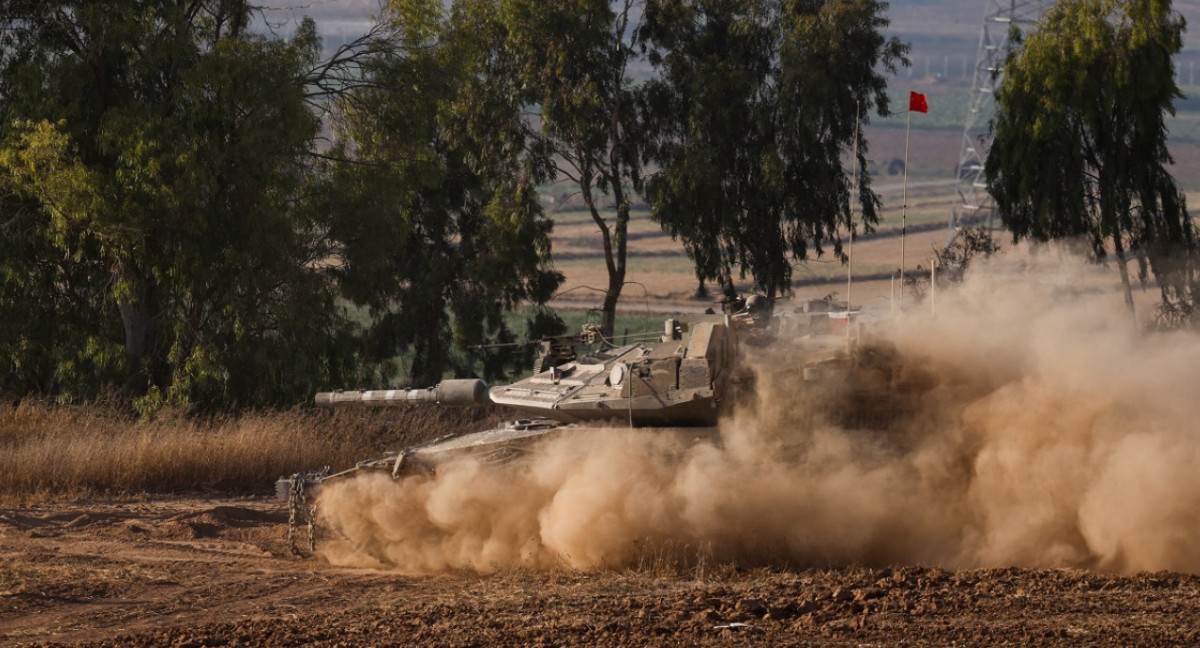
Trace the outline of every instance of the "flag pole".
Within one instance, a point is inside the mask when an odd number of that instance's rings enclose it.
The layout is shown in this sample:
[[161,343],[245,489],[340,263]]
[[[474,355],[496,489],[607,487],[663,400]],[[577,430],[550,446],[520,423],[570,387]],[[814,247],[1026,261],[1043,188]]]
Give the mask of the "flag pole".
[[907,192],[907,184],[909,153],[909,148],[911,125],[911,99],[910,102],[910,108],[906,113],[906,139],[904,161],[902,200],[902,221],[901,244],[900,274],[901,280],[899,299],[899,310],[902,315],[903,311],[904,283],[905,272],[906,230]]
[[906,267],[906,232],[907,210],[907,186],[911,125],[911,116],[913,112],[928,113],[928,106],[925,95],[910,90],[908,110],[906,114],[906,132],[903,175],[902,208],[901,251],[900,267],[901,285],[899,303],[901,314],[903,313],[904,282]]

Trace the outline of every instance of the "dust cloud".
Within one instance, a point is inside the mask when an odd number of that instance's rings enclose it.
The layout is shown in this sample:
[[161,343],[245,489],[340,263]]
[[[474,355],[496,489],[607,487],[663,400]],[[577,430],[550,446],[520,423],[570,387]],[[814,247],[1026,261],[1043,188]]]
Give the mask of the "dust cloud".
[[[462,461],[398,481],[376,474],[328,486],[319,501],[326,522],[351,542],[331,545],[326,557],[339,564],[366,564],[375,559],[409,572],[510,567],[626,568],[651,559],[801,566],[917,564],[951,567],[1080,567],[1112,571],[1171,570],[1200,573],[1200,337],[1193,334],[1141,334],[1105,274],[1053,252],[1036,255],[1011,252],[989,266],[974,268],[960,289],[938,294],[936,316],[921,304],[900,321],[879,323],[875,330],[889,340],[878,374],[886,377],[887,393],[854,392],[834,381],[803,383],[787,364],[802,354],[777,347],[746,359],[759,369],[754,403],[722,422],[720,442],[691,442],[684,435],[620,429],[559,436],[542,445],[530,460],[499,466]],[[890,411],[884,426],[855,420],[854,411]]]

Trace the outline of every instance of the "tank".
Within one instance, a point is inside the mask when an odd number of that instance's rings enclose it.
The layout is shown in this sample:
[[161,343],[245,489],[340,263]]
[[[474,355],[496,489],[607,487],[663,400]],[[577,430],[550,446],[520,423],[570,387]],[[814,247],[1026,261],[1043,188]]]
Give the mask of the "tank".
[[447,458],[472,454],[494,461],[520,454],[531,442],[546,435],[607,427],[665,427],[688,430],[704,437],[731,403],[739,379],[735,360],[739,334],[760,327],[760,320],[746,309],[729,315],[705,315],[688,322],[678,318],[665,319],[662,330],[646,339],[619,346],[596,344],[597,330],[587,327],[582,335],[542,341],[532,375],[510,384],[491,386],[481,379],[448,379],[433,387],[421,389],[348,390],[316,393],[315,404],[330,407],[397,407],[426,404],[448,407],[504,406],[517,416],[490,430],[442,438],[357,464],[354,468],[334,474],[309,473],[280,479],[276,489],[282,497],[300,490],[309,495],[322,484],[366,471],[386,471],[396,478],[411,470],[431,469]]
[[348,470],[330,474],[328,469],[296,474],[277,480],[276,492],[289,506],[289,543],[295,553],[303,555],[297,536],[302,528],[308,527],[308,553],[315,550],[315,498],[323,485],[367,472],[383,472],[396,479],[417,471],[431,471],[446,460],[468,456],[484,462],[512,461],[524,454],[537,441],[549,435],[595,433],[619,427],[653,427],[692,438],[715,438],[717,418],[730,408],[745,375],[736,364],[738,344],[770,333],[762,300],[745,300],[731,307],[729,313],[665,319],[661,331],[620,346],[605,344],[594,325],[586,325],[579,336],[542,340],[532,375],[510,384],[491,386],[481,379],[453,379],[425,389],[346,390],[316,393],[315,404],[330,407],[398,407],[427,404],[445,407],[502,406],[516,413],[514,418],[486,431],[451,435],[363,461]]
[[[475,433],[457,434],[400,450],[332,475],[309,473],[281,479],[277,489],[282,496],[299,488],[310,491],[324,483],[369,470],[388,470],[395,478],[412,469],[430,469],[443,459],[468,453],[498,458],[519,455],[530,442],[545,435],[617,427],[656,427],[698,437],[713,436],[718,418],[752,387],[754,373],[739,365],[739,346],[762,347],[779,335],[820,340],[807,348],[800,366],[790,361],[775,369],[799,373],[805,380],[824,379],[843,368],[845,335],[828,335],[828,308],[798,308],[792,313],[775,316],[771,302],[762,296],[750,296],[725,303],[725,313],[666,318],[660,331],[619,346],[605,344],[594,325],[585,325],[581,335],[542,340],[532,375],[512,383],[493,387],[480,379],[452,379],[424,389],[343,390],[316,393],[315,404],[330,407],[398,407],[426,404],[448,407],[503,406],[518,415],[493,429]],[[810,310],[822,321],[821,327],[809,324]],[[820,303],[840,306],[828,298]]]
[[[514,418],[486,431],[450,435],[364,461],[343,472],[313,471],[279,479],[276,493],[290,503],[293,532],[299,520],[308,519],[311,530],[314,496],[323,484],[371,471],[385,473],[396,479],[416,471],[434,471],[441,462],[468,455],[485,462],[510,461],[525,454],[536,441],[549,435],[599,433],[622,427],[650,427],[691,440],[717,439],[717,420],[753,389],[754,373],[739,363],[739,357],[756,356],[771,364],[759,371],[785,371],[806,380],[844,382],[849,352],[847,334],[829,335],[828,309],[805,309],[775,317],[766,298],[752,297],[732,303],[724,313],[665,319],[660,331],[619,347],[603,343],[595,326],[585,326],[582,335],[542,341],[532,375],[510,384],[492,386],[480,379],[448,379],[433,387],[416,389],[350,390],[317,393],[315,404],[330,407],[398,407],[427,404],[445,407],[502,406],[516,413]],[[765,345],[777,336],[804,339],[802,358],[784,358]],[[743,353],[742,347],[762,347],[762,353]]]

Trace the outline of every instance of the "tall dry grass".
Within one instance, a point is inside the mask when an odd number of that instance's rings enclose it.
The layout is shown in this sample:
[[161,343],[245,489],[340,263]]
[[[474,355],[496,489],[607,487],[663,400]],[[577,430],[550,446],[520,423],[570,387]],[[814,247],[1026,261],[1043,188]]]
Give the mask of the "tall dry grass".
[[148,419],[133,418],[100,408],[54,406],[32,401],[0,406],[0,501],[27,503],[104,494],[132,495],[141,493],[217,491],[247,493],[270,493],[276,477],[327,466],[339,471],[367,458],[457,431],[482,429],[501,417],[494,411],[442,410],[426,407],[378,410],[298,410],[197,420],[171,413]]

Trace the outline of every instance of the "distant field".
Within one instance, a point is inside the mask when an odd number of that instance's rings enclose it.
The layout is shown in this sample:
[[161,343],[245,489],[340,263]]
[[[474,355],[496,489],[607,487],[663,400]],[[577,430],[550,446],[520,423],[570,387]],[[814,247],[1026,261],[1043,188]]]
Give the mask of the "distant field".
[[[682,245],[660,231],[644,210],[636,212],[630,230],[646,234],[629,241],[628,283],[622,298],[622,308],[631,310],[647,308],[647,302],[662,303],[664,307],[683,307],[690,310],[700,310],[715,303],[716,297],[695,299],[698,285],[691,262],[683,251]],[[571,307],[598,307],[603,294],[587,288],[603,289],[607,284],[607,275],[597,236],[595,245],[576,228],[562,228],[566,235],[556,228],[554,247],[557,268],[566,275],[563,300]],[[855,273],[860,275],[858,282],[868,283],[866,277],[887,274],[899,268],[900,250],[898,209],[885,212],[886,221],[881,223],[878,236],[861,239],[855,246]],[[830,248],[823,257],[811,259],[794,267],[793,278],[798,285],[796,291],[799,296],[822,296],[830,292],[845,292],[846,267],[835,259]],[[905,241],[907,265],[911,268],[919,263],[927,265],[933,249],[945,243],[946,231],[940,227],[910,234]],[[914,208],[908,213],[911,227],[929,223],[938,224],[945,218],[937,214],[949,200]],[[878,278],[871,278],[873,293],[879,293]],[[715,285],[708,285],[710,296],[720,293]],[[742,288],[748,290],[748,282],[742,282]]]
[[[889,8],[890,34],[912,44],[910,68],[903,69],[889,82],[893,116],[868,115],[865,130],[874,185],[884,204],[878,238],[862,241],[856,250],[855,273],[861,277],[891,272],[900,266],[899,230],[903,204],[902,176],[887,174],[891,161],[905,159],[906,123],[912,123],[908,147],[908,188],[906,264],[910,269],[919,263],[926,267],[933,248],[945,245],[948,233],[945,227],[957,198],[954,180],[971,94],[974,67],[981,33],[984,3],[974,0],[894,0]],[[683,248],[650,219],[645,205],[637,205],[630,227],[628,287],[623,298],[622,307],[644,309],[647,301],[660,301],[668,307],[702,309],[712,300],[694,300],[697,283]],[[600,306],[600,293],[582,287],[603,288],[607,281],[597,229],[568,183],[542,188],[556,223],[552,244],[557,266],[568,277],[563,290],[572,290],[558,303],[576,307]],[[1192,194],[1194,205],[1200,186],[1200,29],[1184,33],[1184,51],[1175,59],[1176,77],[1184,96],[1175,102],[1176,115],[1168,119],[1174,176]],[[802,297],[845,291],[845,268],[828,254],[823,259],[811,259],[795,267],[796,295]],[[889,280],[855,281],[855,296],[875,302],[892,294]],[[1200,0],[1175,1],[1174,6],[1191,25],[1200,24]],[[910,90],[927,95],[930,113],[904,115]],[[985,124],[991,110],[985,108],[979,122]],[[1008,247],[1008,236],[1002,236],[1001,244]]]
[[[957,198],[954,174],[962,139],[961,128],[916,128],[916,118],[909,136],[906,259],[909,270],[920,264],[927,268],[933,249],[945,246],[949,233],[946,226]],[[873,185],[882,202],[881,219],[876,236],[863,239],[855,250],[855,299],[885,300],[891,296],[891,282],[877,278],[900,267],[900,228],[903,209],[903,176],[886,174],[889,161],[904,158],[906,135],[902,120],[879,120],[866,131],[874,172]],[[628,286],[621,307],[643,309],[647,301],[663,303],[663,307],[701,310],[713,301],[693,299],[698,287],[691,264],[680,244],[650,218],[647,205],[637,204],[630,225]],[[553,251],[556,265],[567,277],[563,290],[571,290],[558,304],[569,308],[599,307],[602,293],[582,288],[602,289],[608,284],[598,229],[576,196],[564,203],[558,199],[571,193],[569,185],[546,186],[547,211],[554,210]],[[1171,149],[1175,162],[1171,170],[1196,206],[1200,197],[1200,100],[1187,100],[1171,124],[1172,132],[1183,134],[1172,139]],[[796,265],[793,275],[797,297],[822,296],[833,291],[844,295],[846,268],[832,258],[831,249],[824,257]],[[932,112],[940,100],[935,95],[930,100]],[[1006,234],[999,239],[1004,248],[1010,243]],[[709,285],[709,294],[718,294],[717,286]],[[616,215],[611,209],[603,213],[608,219]],[[739,285],[748,290],[748,281]]]
[[[665,309],[701,310],[714,304],[716,297],[695,299],[698,286],[693,267],[682,246],[651,219],[646,204],[635,205],[629,229],[627,286],[622,298],[622,309],[646,311],[648,302]],[[948,221],[954,193],[953,170],[960,133],[944,130],[914,131],[910,144],[906,252],[907,265],[928,264],[932,249],[945,244],[947,233],[942,225]],[[600,237],[596,225],[577,197],[571,197],[571,186],[562,184],[542,189],[555,222],[552,246],[556,267],[567,276],[559,306],[575,308],[599,307],[607,278]],[[881,219],[876,235],[860,240],[855,249],[855,272],[863,286],[860,296],[874,300],[890,296],[890,282],[877,279],[900,268],[900,231],[903,201],[903,176],[886,174],[887,161],[904,155],[904,129],[876,128],[869,132],[871,142],[870,157],[881,171],[874,177],[874,186],[882,201]],[[806,297],[845,292],[846,267],[836,260],[830,246],[822,258],[812,258],[793,267],[797,296]],[[718,286],[708,285],[709,295],[719,295]],[[602,213],[611,220],[616,213],[610,208]],[[748,291],[750,282],[742,281],[740,287]]]

